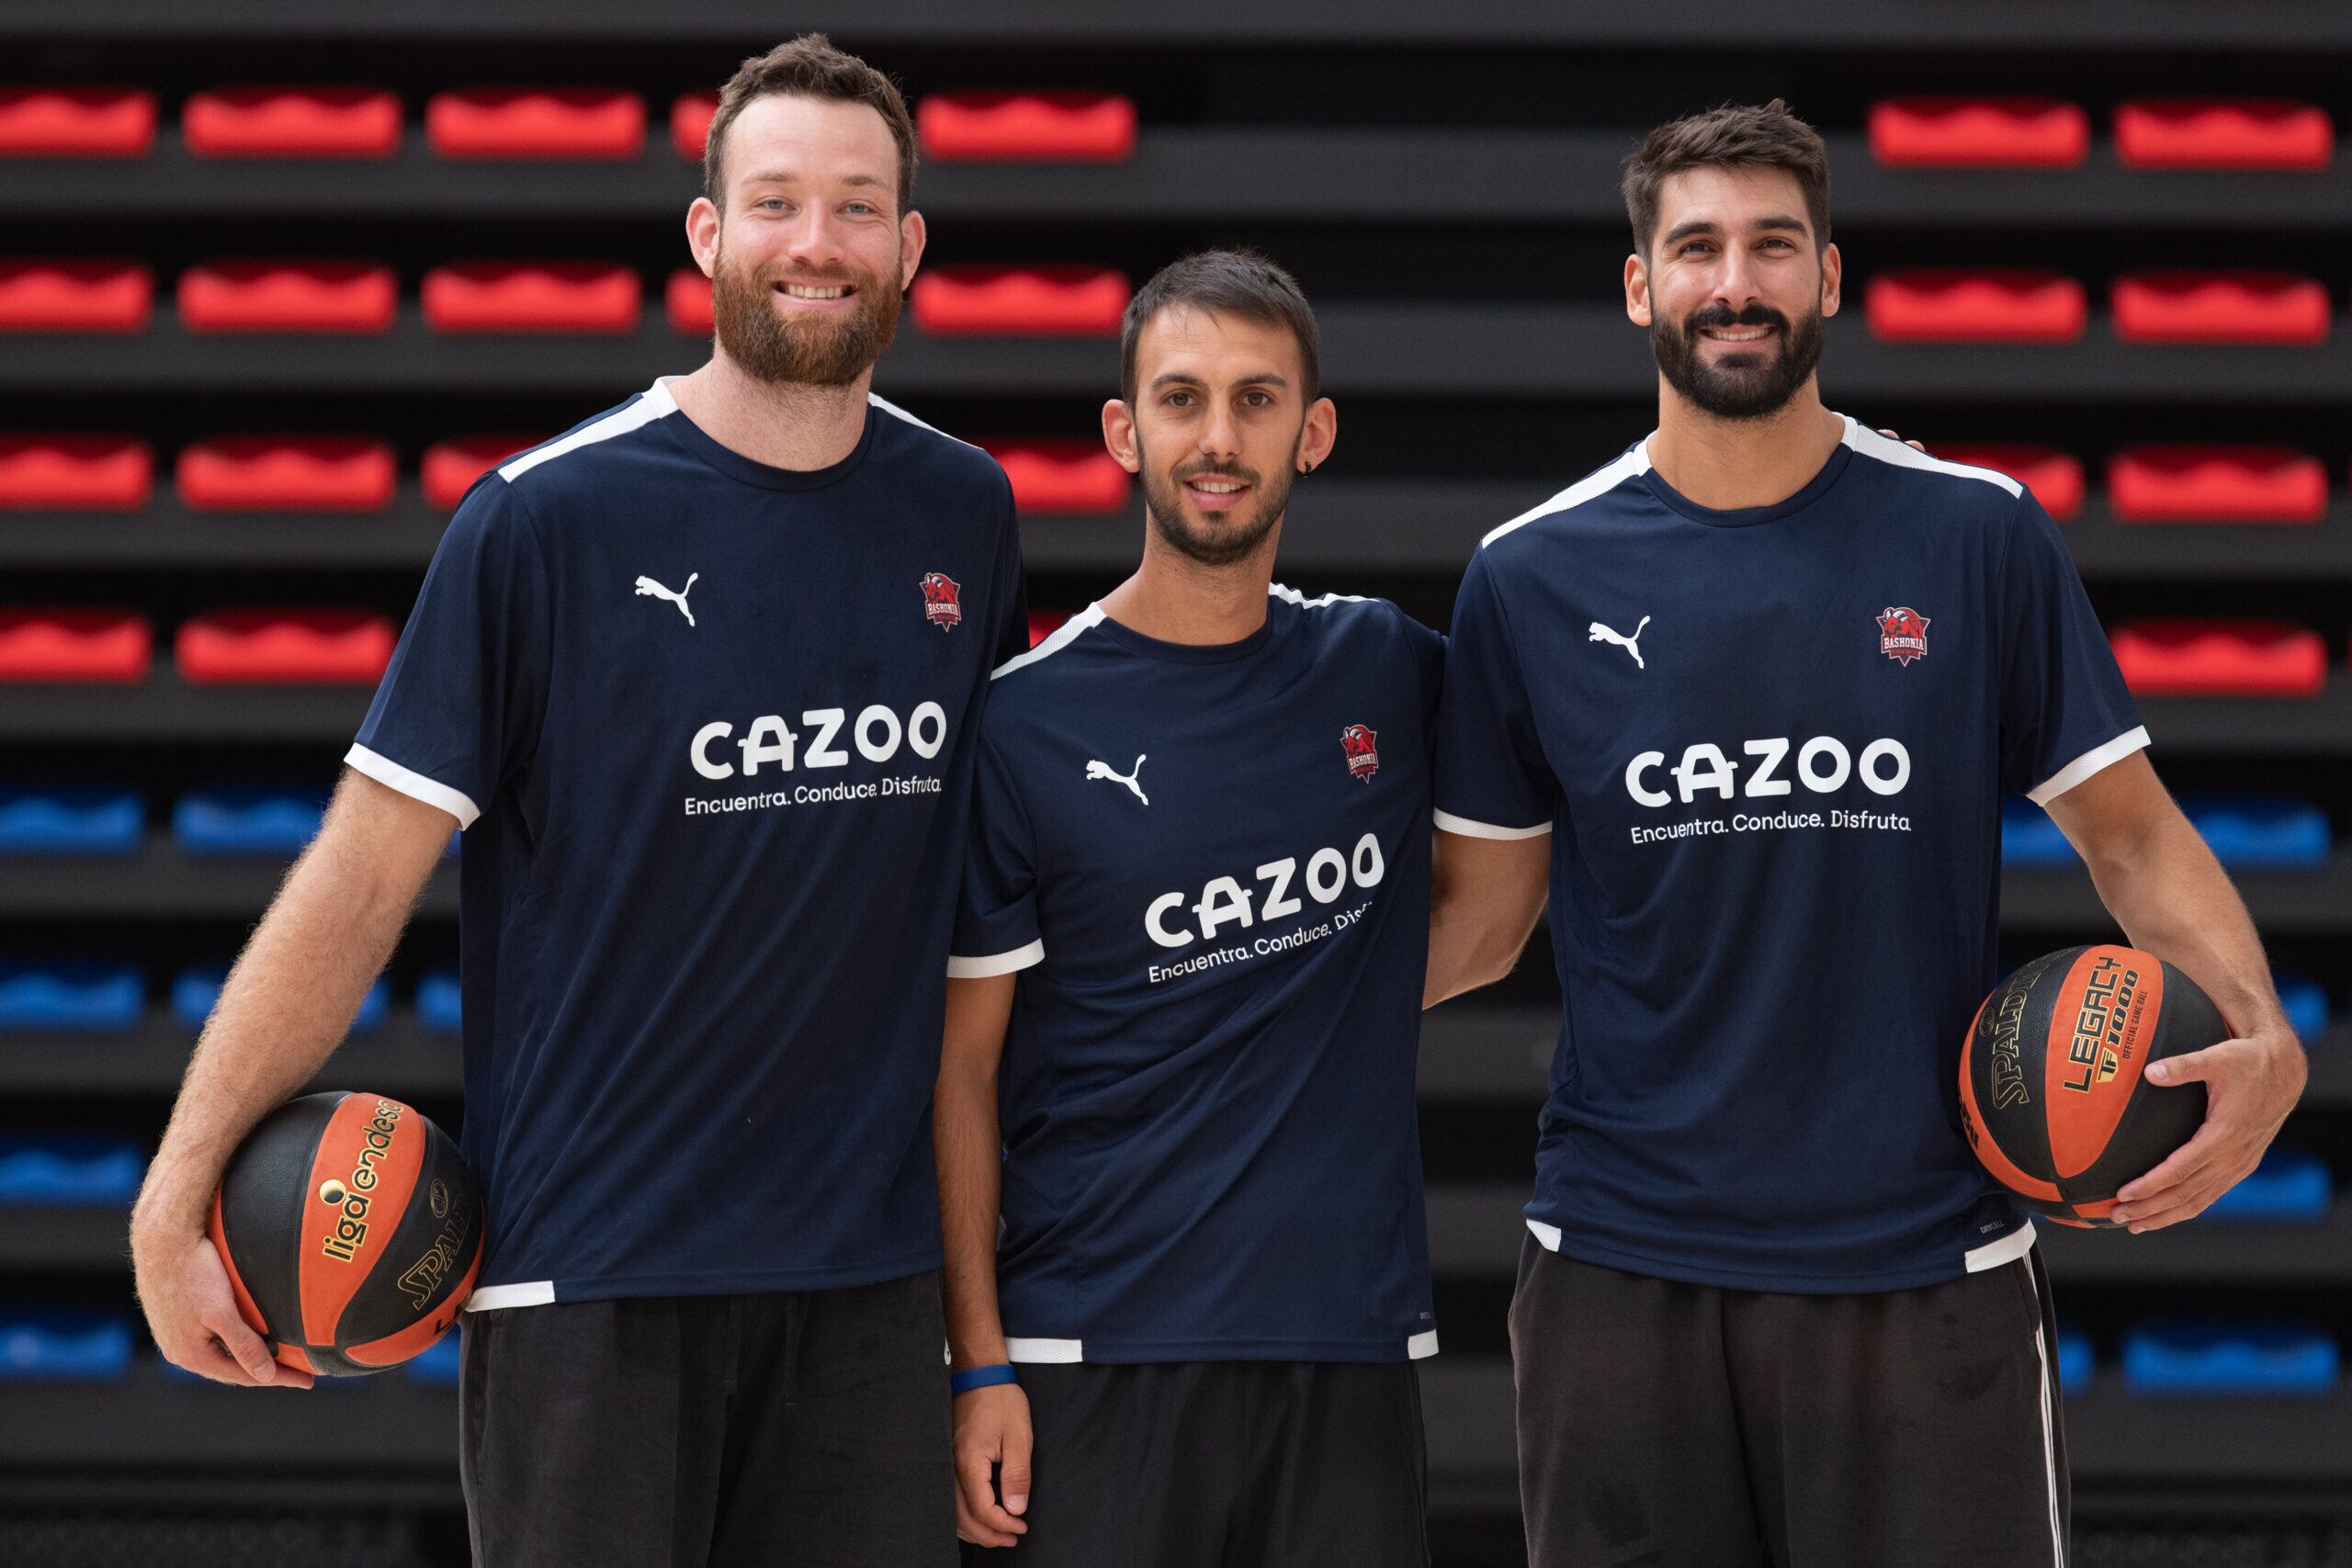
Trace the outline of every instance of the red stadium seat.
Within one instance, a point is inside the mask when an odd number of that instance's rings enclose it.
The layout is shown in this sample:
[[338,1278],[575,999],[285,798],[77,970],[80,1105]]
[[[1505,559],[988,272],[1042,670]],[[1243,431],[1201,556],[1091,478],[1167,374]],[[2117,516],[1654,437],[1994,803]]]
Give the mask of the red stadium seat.
[[1030,644],[1033,649],[1069,619],[1069,612],[1046,610],[1032,610],[1028,617]]
[[2054,520],[2065,522],[2079,515],[2086,487],[2083,464],[2071,455],[2046,446],[1996,445],[1980,446],[1938,447],[1934,455],[1953,462],[1991,468],[2022,482]]
[[141,90],[113,87],[17,86],[0,89],[0,156],[132,158],[147,156],[154,141],[157,115],[154,96]]
[[388,159],[398,153],[402,131],[402,109],[397,95],[386,90],[355,86],[298,87],[245,86],[217,89],[193,94],[183,109],[182,134],[189,152],[196,156],[225,158]]
[[2122,522],[2227,521],[2279,524],[2310,524],[2321,520],[2328,505],[2328,478],[2320,458],[2276,446],[2146,446],[2116,454],[2109,465],[2109,493],[2112,513]]
[[1099,443],[1064,440],[984,444],[1007,472],[1018,508],[1023,512],[1095,513],[1118,512],[1127,504],[1132,478]]
[[2075,105],[2041,97],[1929,97],[1883,100],[1871,106],[1867,121],[1871,154],[1881,165],[1892,167],[2073,167],[2084,162],[2089,146],[2089,118]]
[[1132,100],[1114,94],[1075,92],[971,92],[925,96],[914,116],[923,153],[938,160],[1051,161],[1122,161],[1133,156],[1136,136],[1136,113]]
[[184,504],[195,511],[378,511],[390,505],[396,481],[396,464],[390,445],[354,436],[311,437],[250,435],[220,437],[190,445],[180,453],[176,467],[177,490]]
[[2318,633],[2287,623],[2219,620],[2168,620],[2133,623],[2118,628],[2112,638],[2115,655],[2131,691],[2144,695],[2313,696],[2324,689],[2326,677],[2326,647]]
[[1131,293],[1127,278],[1116,270],[1074,265],[1022,268],[965,265],[944,266],[919,275],[911,292],[912,314],[922,332],[938,334],[1114,334]]
[[1872,336],[1886,342],[1952,342],[2067,343],[2080,338],[2087,324],[2087,299],[2082,285],[2074,279],[2052,274],[2018,270],[1972,271],[1940,268],[1925,268],[1878,275],[1868,281],[1864,312]]
[[284,261],[236,260],[195,266],[181,275],[176,290],[181,324],[190,332],[331,333],[384,333],[392,328],[398,310],[398,286],[390,267],[364,261]]
[[2331,304],[2325,287],[2316,280],[2281,273],[2155,271],[2122,277],[2114,285],[2112,308],[2117,336],[2129,342],[2313,344],[2325,341],[2331,323]]
[[2116,113],[2115,130],[2118,159],[2129,167],[2154,169],[2262,169],[2312,172],[2325,169],[2333,159],[2333,127],[2326,110],[2309,105],[2279,100],[2162,99],[2124,104]]
[[145,444],[128,436],[85,434],[22,434],[0,436],[0,508],[91,511],[134,511],[145,508],[152,495],[153,457]]
[[443,510],[454,510],[479,477],[517,452],[537,444],[543,437],[508,436],[456,437],[434,444],[424,454],[421,471],[423,491],[428,503]]
[[133,263],[112,261],[0,261],[0,330],[48,333],[138,333],[147,328],[152,312],[153,283],[147,269]]
[[708,339],[715,330],[710,280],[695,267],[676,268],[667,278],[664,292],[665,317],[673,330],[686,335]]
[[434,330],[446,333],[626,333],[638,326],[642,286],[633,270],[605,264],[577,262],[476,262],[437,266],[426,275],[422,290],[424,317]]
[[144,679],[153,662],[153,632],[145,619],[127,610],[76,608],[68,609],[0,608],[0,681],[35,682],[134,683]]
[[390,620],[365,610],[222,610],[191,619],[180,627],[175,643],[179,675],[190,683],[372,683],[381,677],[397,640]]
[[698,162],[704,157],[708,130],[718,109],[718,96],[713,93],[694,93],[680,96],[673,105],[670,126],[673,148],[681,158]]
[[626,159],[639,156],[644,144],[646,119],[643,101],[632,93],[600,88],[488,88],[435,94],[426,104],[427,140],[436,154],[448,158],[533,158]]

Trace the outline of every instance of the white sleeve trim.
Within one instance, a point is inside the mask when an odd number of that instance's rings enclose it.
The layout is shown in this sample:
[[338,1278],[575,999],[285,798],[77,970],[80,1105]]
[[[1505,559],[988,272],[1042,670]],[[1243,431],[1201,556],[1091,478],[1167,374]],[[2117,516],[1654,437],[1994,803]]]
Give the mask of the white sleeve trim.
[[2151,745],[2151,739],[2145,726],[2138,726],[2076,758],[2035,789],[2028,791],[2026,798],[2038,806],[2046,807],[2051,801],[2124,757]]
[[1073,1364],[1083,1362],[1082,1339],[1009,1337],[1006,1341],[1008,1360],[1016,1363]]
[[1013,973],[1042,963],[1044,955],[1043,939],[1038,939],[1018,949],[999,954],[981,956],[950,956],[947,963],[947,977],[952,978],[978,979]]
[[469,828],[481,816],[478,807],[466,795],[405,767],[355,742],[343,760],[355,770],[406,795],[446,811],[457,818],[460,829]]
[[1547,835],[1554,830],[1551,823],[1524,828],[1511,828],[1480,822],[1439,810],[1433,812],[1434,826],[1439,829],[1463,836],[1498,840],[1521,840]]

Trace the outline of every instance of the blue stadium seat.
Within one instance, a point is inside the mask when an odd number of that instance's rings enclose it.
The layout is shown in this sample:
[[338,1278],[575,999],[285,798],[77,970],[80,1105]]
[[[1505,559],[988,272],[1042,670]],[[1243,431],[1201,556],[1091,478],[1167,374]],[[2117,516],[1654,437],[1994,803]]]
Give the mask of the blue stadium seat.
[[458,976],[455,970],[439,970],[424,976],[419,982],[416,998],[417,1014],[423,1028],[436,1034],[456,1035],[461,1032],[461,995]]
[[2318,1224],[2325,1221],[2333,1198],[2332,1172],[2323,1158],[2305,1151],[2274,1147],[2266,1154],[2256,1170],[2206,1209],[2199,1221]]
[[130,966],[81,964],[38,965],[0,963],[0,1032],[127,1032],[137,1028],[144,1004],[144,979]]
[[2268,1322],[2174,1321],[2142,1325],[2125,1336],[2122,1361],[2126,1388],[2138,1395],[2267,1395],[2283,1397],[2323,1397],[2335,1391],[2340,1373],[2338,1345],[2323,1330],[2305,1325]]
[[[170,1001],[174,1021],[187,1031],[200,1031],[212,1012],[228,973],[225,964],[188,969],[175,978],[171,987]],[[355,1035],[366,1034],[381,1027],[389,1016],[390,997],[388,984],[379,978],[364,998],[350,1032]]]
[[133,1341],[129,1320],[118,1314],[80,1311],[0,1311],[0,1382],[116,1382],[129,1376]]
[[2075,1396],[2088,1392],[2095,1375],[2096,1360],[2094,1347],[2088,1336],[2075,1328],[2062,1325],[2058,1331],[2056,1346],[2059,1376],[2062,1394]]
[[2297,1035],[2308,1045],[2316,1043],[2327,1031],[2332,1015],[2326,991],[2319,983],[2306,976],[2291,975],[2280,975],[2274,977],[2287,1016]]
[[2260,797],[2183,799],[2182,807],[2223,865],[2242,869],[2311,869],[2325,864],[2331,843],[2326,814],[2317,807],[2301,801]]
[[43,789],[0,787],[0,854],[91,856],[133,854],[141,848],[145,820],[144,803],[135,791],[89,787]]
[[405,1374],[418,1382],[435,1386],[456,1386],[460,1378],[462,1323],[459,1329],[446,1335],[432,1347],[404,1364]]
[[136,1195],[148,1161],[142,1148],[130,1140],[66,1135],[0,1136],[0,1207],[127,1207]]
[[189,855],[297,854],[317,835],[328,798],[322,792],[240,788],[201,792],[181,798],[173,811],[173,830],[180,850]]
[[2002,816],[2001,856],[2004,866],[2023,869],[2070,867],[2079,863],[2075,851],[2048,815],[2040,807],[2019,797],[2004,802]]

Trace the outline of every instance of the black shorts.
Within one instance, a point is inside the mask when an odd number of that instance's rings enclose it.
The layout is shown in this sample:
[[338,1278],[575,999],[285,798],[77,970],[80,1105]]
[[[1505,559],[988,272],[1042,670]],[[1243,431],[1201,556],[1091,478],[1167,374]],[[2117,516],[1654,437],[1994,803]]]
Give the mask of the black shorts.
[[1019,1369],[1034,1433],[1029,1529],[1014,1549],[966,1548],[967,1564],[1007,1568],[1426,1568],[1426,1465],[1417,1370],[1411,1362],[1370,1364],[1231,1361],[1136,1365],[1027,1364]]
[[606,1301],[510,1308],[464,1318],[461,1468],[475,1563],[494,1568],[943,1568],[956,1562],[948,1392],[938,1275],[935,1271],[896,1281],[808,1292]]
[[2064,1568],[2071,1510],[2054,1365],[2054,1324],[2037,1255],[1941,1284],[1906,1291],[1827,1295],[1739,1292],[1634,1275],[1551,1253],[1526,1238],[1511,1311],[1521,1495],[1532,1568]]

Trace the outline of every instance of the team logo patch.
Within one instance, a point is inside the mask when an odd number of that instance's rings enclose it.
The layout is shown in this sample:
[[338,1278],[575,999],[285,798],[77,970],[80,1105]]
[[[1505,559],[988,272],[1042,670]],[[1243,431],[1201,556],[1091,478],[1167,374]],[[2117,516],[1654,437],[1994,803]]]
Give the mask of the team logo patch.
[[1904,664],[1924,657],[1928,651],[1926,635],[1930,620],[1909,608],[1890,606],[1883,610],[1876,618],[1881,633],[1881,651]]
[[921,581],[926,618],[944,631],[959,625],[962,618],[959,584],[942,573],[934,571],[924,574]]
[[1360,780],[1368,781],[1379,769],[1379,760],[1376,749],[1376,732],[1363,724],[1347,726],[1340,738],[1347,764],[1351,774]]

